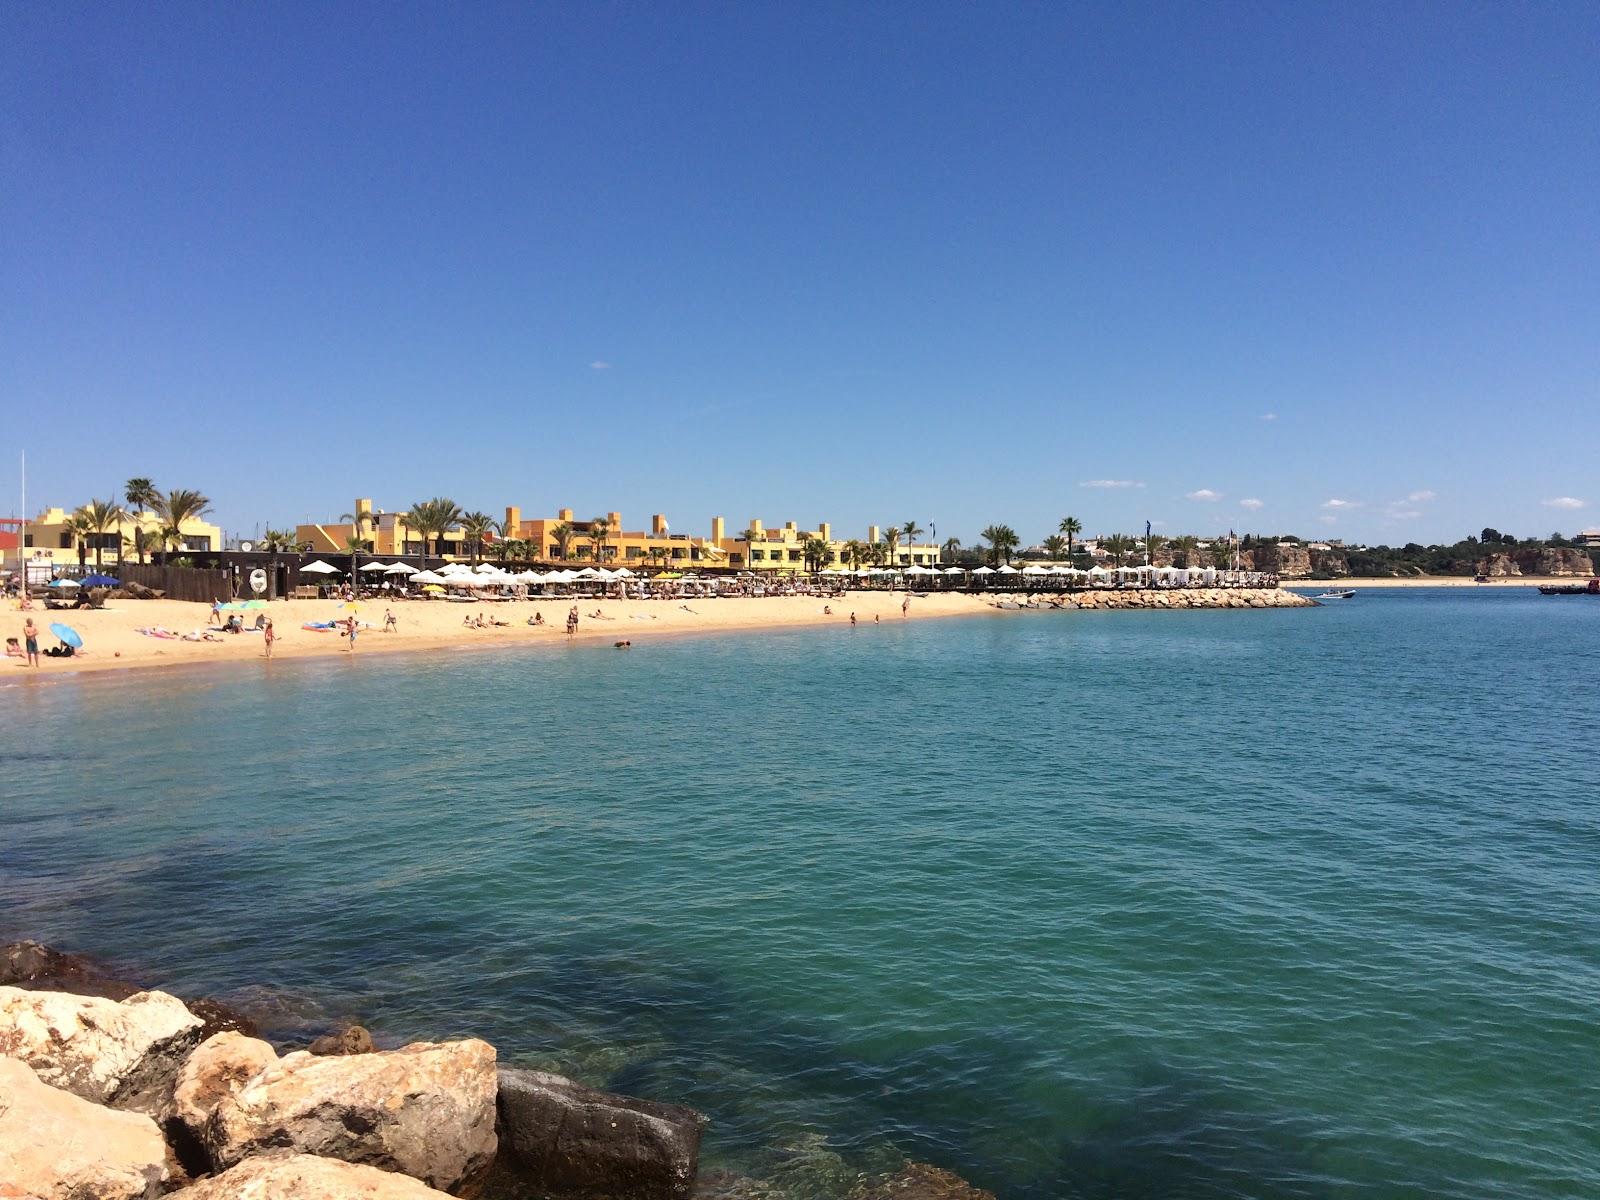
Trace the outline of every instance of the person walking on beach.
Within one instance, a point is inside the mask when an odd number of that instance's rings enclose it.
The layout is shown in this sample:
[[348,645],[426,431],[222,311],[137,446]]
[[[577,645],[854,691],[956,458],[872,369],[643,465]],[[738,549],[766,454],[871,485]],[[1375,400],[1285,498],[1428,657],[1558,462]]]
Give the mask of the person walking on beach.
[[36,668],[40,666],[38,643],[38,629],[30,616],[25,623],[23,633],[26,665]]
[[909,594],[903,599],[902,608],[902,617],[907,618],[909,614],[910,600]]
[[358,625],[357,618],[352,614],[346,621],[348,641],[347,652],[354,653],[358,630]]
[[574,635],[577,629],[579,622],[579,616],[578,607],[574,604],[569,611],[566,623],[566,631],[569,636]]
[[397,631],[397,620],[391,610],[386,609],[385,613],[384,628],[384,633],[391,633]]
[[263,626],[263,640],[265,657],[269,659],[273,658],[273,649],[276,638],[275,631],[272,619],[268,616]]

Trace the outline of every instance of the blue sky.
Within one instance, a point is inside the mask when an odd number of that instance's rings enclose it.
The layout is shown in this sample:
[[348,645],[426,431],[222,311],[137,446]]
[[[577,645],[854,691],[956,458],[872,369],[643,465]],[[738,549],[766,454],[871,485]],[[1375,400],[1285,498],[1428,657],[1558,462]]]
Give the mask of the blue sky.
[[997,520],[1036,540],[1071,512],[1091,530],[1297,531],[1371,540],[1449,540],[1487,524],[1529,535],[1600,524],[1594,445],[1600,405],[1600,8],[1593,5],[781,5],[147,6],[12,5],[0,53],[0,384],[9,416],[0,464],[0,511],[17,506],[17,450],[29,451],[29,506],[79,503],[137,474],[206,492],[229,531],[338,515],[360,494],[391,510],[436,493],[488,511],[621,510],[630,529],[664,509],[678,531],[703,532],[709,518],[830,521],[842,532],[909,518],[969,541]]

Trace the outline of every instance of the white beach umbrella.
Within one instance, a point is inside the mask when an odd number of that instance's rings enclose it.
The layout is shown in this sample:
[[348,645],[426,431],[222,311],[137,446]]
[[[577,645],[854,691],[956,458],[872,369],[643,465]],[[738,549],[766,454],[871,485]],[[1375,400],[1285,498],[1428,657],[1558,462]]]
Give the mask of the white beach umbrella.
[[388,569],[384,563],[374,561],[363,565],[358,568],[359,571],[368,573],[379,572],[384,572]]
[[1021,574],[1034,576],[1045,575],[1052,573],[1050,568],[1038,565],[1031,565],[1022,569]]
[[411,577],[410,582],[421,584],[442,584],[446,582],[446,577],[430,570],[416,571]]
[[400,562],[397,562],[385,568],[384,573],[387,575],[403,575],[407,576],[414,575],[419,573],[419,569],[408,564]]
[[996,572],[998,574],[1006,574],[1011,575],[1020,573],[1017,569],[1013,567],[1008,563],[999,568]]
[[909,575],[924,576],[935,575],[939,572],[916,563],[905,572]]
[[77,588],[82,585],[76,580],[68,578],[58,578],[50,581],[49,586],[57,588]]
[[336,574],[341,573],[339,569],[321,560],[316,560],[299,568],[300,574]]
[[635,573],[625,567],[621,567],[612,572],[612,577],[618,579],[626,579],[635,577]]
[[478,574],[488,574],[495,573],[498,569],[495,565],[487,562],[479,563],[474,569]]
[[1092,577],[1100,578],[1109,577],[1111,573],[1108,569],[1100,565],[1096,564],[1085,573]]
[[991,575],[997,573],[995,569],[987,566],[983,566],[973,571],[972,575]]
[[962,575],[966,573],[964,568],[954,566],[944,570],[943,574],[947,576]]

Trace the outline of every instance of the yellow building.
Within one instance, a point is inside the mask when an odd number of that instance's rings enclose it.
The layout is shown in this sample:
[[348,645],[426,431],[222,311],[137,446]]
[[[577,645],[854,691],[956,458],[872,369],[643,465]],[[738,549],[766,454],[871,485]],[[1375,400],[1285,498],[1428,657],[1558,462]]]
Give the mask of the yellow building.
[[[53,562],[76,565],[79,561],[78,539],[67,526],[73,511],[50,506],[23,526],[24,555],[30,558],[49,557]],[[103,562],[135,557],[135,529],[142,529],[146,536],[146,547],[151,551],[159,548],[157,539],[163,523],[157,514],[148,511],[142,514],[128,512],[121,523],[102,534],[91,534],[83,539],[85,562],[93,561],[98,547]],[[180,539],[164,548],[175,552],[220,550],[224,540],[220,527],[200,518],[185,520],[180,527]]]
[[[506,506],[499,528],[510,538],[523,543],[516,558],[551,562],[564,561],[601,562],[622,567],[684,570],[703,567],[802,573],[807,570],[805,547],[813,538],[828,544],[828,566],[848,565],[847,542],[834,539],[829,522],[804,531],[791,521],[770,530],[757,518],[730,536],[724,518],[712,517],[707,538],[672,532],[665,514],[652,514],[648,530],[627,530],[619,510],[579,520],[572,508],[563,508],[551,517],[524,518],[519,506]],[[318,554],[348,554],[350,542],[359,533],[374,555],[384,557],[420,554],[420,535],[406,523],[407,513],[376,510],[369,499],[357,499],[353,512],[359,520],[299,525],[296,538]],[[936,565],[940,559],[939,547],[929,544],[896,546],[895,566]],[[470,549],[460,528],[447,532],[442,549],[433,538],[429,550],[447,557],[466,557]],[[501,537],[498,532],[481,550],[484,557],[498,558]],[[878,526],[868,528],[867,542],[879,542]]]

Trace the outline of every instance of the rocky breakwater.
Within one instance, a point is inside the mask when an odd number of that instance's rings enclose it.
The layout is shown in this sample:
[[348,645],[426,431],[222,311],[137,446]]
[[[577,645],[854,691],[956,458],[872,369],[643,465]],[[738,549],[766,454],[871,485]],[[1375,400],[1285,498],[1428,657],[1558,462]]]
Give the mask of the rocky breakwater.
[[57,990],[65,981],[123,993],[81,960],[24,942],[0,951],[0,1065],[0,1198],[38,1200],[319,1200],[421,1200],[425,1197],[608,1197],[617,1200],[687,1200],[694,1190],[704,1118],[691,1110],[588,1090],[560,1076],[501,1069],[494,1047],[476,1038],[375,1050],[364,1030],[353,1030],[288,1053],[235,1028],[212,1033],[184,1001],[161,991],[133,991],[116,999]]
[[1173,588],[1140,588],[1091,590],[1071,593],[1059,603],[1059,607],[1086,610],[1108,610],[1251,609],[1316,607],[1316,601],[1281,588]]

